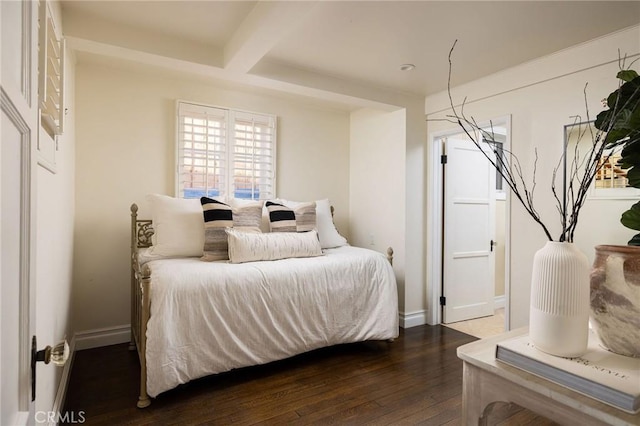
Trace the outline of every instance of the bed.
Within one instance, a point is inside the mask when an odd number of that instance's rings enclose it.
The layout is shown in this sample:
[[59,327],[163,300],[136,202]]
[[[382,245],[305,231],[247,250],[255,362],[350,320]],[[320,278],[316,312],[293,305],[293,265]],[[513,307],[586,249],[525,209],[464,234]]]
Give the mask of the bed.
[[154,232],[152,220],[137,218],[138,207],[134,203],[131,207],[131,310],[132,332],[130,349],[138,351],[141,367],[140,394],[137,405],[143,409],[159,394],[194,379],[243,367],[268,363],[326,346],[370,340],[392,340],[398,336],[397,288],[392,266],[392,249],[386,255],[370,250],[344,245],[340,247],[323,249],[320,256],[240,263],[231,263],[227,260],[203,261],[198,257],[161,257],[149,255]]

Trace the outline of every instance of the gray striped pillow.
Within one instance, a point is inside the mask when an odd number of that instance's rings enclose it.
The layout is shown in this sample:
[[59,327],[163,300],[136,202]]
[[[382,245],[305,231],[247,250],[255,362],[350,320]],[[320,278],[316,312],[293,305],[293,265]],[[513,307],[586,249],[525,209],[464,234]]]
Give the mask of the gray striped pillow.
[[305,232],[317,229],[316,224],[316,202],[303,203],[292,209],[281,204],[267,201],[266,206],[269,213],[269,219],[271,232]]
[[246,232],[260,232],[259,228],[262,214],[262,202],[253,203],[236,208],[233,208],[226,204],[210,198],[202,197],[200,201],[203,209],[205,234],[204,252],[202,259],[207,261],[224,260],[229,259],[228,254],[228,238],[224,228],[231,227],[237,228]]

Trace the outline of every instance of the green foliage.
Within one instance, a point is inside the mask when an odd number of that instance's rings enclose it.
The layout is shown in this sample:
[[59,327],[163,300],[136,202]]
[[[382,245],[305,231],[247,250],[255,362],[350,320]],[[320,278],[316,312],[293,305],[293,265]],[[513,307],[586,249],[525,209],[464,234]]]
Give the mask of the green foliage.
[[[605,141],[607,148],[623,147],[621,153],[622,157],[618,164],[624,169],[628,169],[627,176],[630,186],[640,189],[640,77],[635,70],[621,70],[616,76],[622,83],[619,88],[608,96],[607,101],[608,109],[598,114],[595,123],[596,128],[606,133]],[[638,202],[622,214],[621,223],[626,227],[640,232],[640,202]],[[640,234],[636,234],[627,244],[640,246]]]
[[[640,202],[637,202],[628,210],[623,213],[620,222],[626,227],[640,232]],[[628,243],[628,245],[640,246],[640,234],[636,234]]]
[[635,246],[640,246],[640,234],[636,234],[630,241],[629,239],[628,245]]
[[618,72],[617,77],[619,79],[626,82],[632,81],[634,79],[638,77],[637,71],[633,70],[622,70]]
[[621,219],[622,224],[626,227],[635,230],[640,231],[640,202],[637,202],[628,210],[623,213]]

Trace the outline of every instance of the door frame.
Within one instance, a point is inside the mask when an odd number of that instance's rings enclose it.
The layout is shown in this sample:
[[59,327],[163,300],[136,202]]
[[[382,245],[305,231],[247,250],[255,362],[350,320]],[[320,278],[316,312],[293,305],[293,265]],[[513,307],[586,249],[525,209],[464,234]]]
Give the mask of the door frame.
[[[461,133],[459,126],[445,130],[429,133],[428,140],[428,154],[431,161],[431,166],[429,175],[430,183],[428,187],[430,195],[427,200],[431,213],[427,215],[427,226],[429,231],[427,235],[427,253],[431,253],[427,258],[427,294],[430,299],[429,310],[429,324],[436,325],[442,323],[442,315],[440,303],[441,292],[442,262],[443,255],[442,250],[443,233],[442,226],[443,188],[442,169],[441,165],[442,145],[439,141],[444,137]],[[504,273],[505,283],[505,331],[510,330],[510,304],[511,282],[510,264],[511,254],[511,191],[505,188],[505,269]],[[511,151],[511,115],[506,115],[478,123],[479,127],[486,127],[493,123],[504,123],[507,130],[507,137],[503,146],[506,151]]]

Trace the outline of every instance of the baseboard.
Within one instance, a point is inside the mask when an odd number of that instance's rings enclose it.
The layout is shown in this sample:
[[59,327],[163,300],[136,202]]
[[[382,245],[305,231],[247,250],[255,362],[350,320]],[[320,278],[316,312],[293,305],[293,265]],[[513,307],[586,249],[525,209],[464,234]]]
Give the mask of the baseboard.
[[129,342],[131,338],[131,329],[129,324],[120,326],[103,328],[99,329],[76,332],[74,336],[75,342],[76,350],[81,350]]
[[427,311],[423,310],[424,311],[420,311],[409,313],[400,312],[399,317],[400,327],[405,328],[409,328],[427,324]]
[[[69,344],[70,351],[68,359],[63,368],[62,373],[54,401],[51,411],[54,413],[62,413],[66,398],[66,394],[72,370],[75,352],[76,341],[74,336]],[[50,420],[47,426],[57,426],[60,419],[56,415],[55,421]]]
[[505,308],[506,302],[505,295],[501,295],[499,296],[495,296],[494,301],[494,309],[496,309]]

